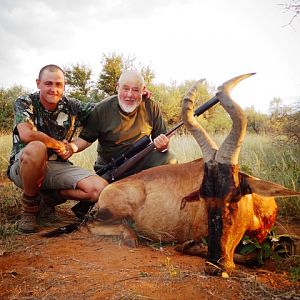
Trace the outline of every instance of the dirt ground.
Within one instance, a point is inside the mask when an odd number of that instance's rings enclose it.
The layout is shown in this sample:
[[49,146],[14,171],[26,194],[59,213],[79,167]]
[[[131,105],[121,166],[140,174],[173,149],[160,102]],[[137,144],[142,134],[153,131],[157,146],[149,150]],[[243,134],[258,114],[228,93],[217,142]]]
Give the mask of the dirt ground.
[[[138,248],[132,249],[125,246],[115,239],[98,237],[78,232],[53,238],[46,238],[36,234],[16,236],[19,245],[14,251],[7,253],[0,253],[0,299],[137,299],[259,299],[300,299],[300,283],[290,281],[287,272],[277,270],[274,261],[270,261],[261,268],[249,268],[238,266],[235,272],[228,278],[215,277],[209,276],[204,273],[205,260],[198,257],[182,255],[174,250],[172,245],[143,244]],[[62,208],[59,212],[62,222],[43,229],[47,229],[72,222],[74,218],[68,210]]]

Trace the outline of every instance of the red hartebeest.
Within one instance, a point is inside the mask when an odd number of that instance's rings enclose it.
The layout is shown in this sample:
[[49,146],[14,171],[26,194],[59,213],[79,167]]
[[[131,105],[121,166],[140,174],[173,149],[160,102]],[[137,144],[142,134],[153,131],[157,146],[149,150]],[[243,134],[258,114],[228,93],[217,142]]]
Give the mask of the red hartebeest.
[[239,82],[253,74],[247,74],[235,78],[225,83],[220,87],[217,95],[221,104],[231,117],[233,123],[231,131],[219,149],[193,116],[193,105],[197,88],[201,81],[195,84],[183,99],[182,114],[185,125],[195,138],[202,150],[203,158],[183,164],[161,166],[146,170],[109,185],[102,192],[96,206],[96,217],[92,220],[87,222],[83,229],[93,233],[104,235],[121,235],[127,244],[137,246],[137,241],[135,233],[120,221],[124,219],[130,219],[134,221],[136,231],[154,240],[184,242],[190,240],[198,240],[202,237],[208,237],[208,244],[207,261],[224,270],[234,269],[233,252],[245,233],[252,237],[257,237],[260,242],[264,240],[275,220],[277,212],[277,207],[274,196],[291,196],[300,194],[276,184],[264,181],[246,174],[239,171],[238,160],[241,145],[246,132],[246,118],[240,106],[233,101],[230,96],[231,89]]

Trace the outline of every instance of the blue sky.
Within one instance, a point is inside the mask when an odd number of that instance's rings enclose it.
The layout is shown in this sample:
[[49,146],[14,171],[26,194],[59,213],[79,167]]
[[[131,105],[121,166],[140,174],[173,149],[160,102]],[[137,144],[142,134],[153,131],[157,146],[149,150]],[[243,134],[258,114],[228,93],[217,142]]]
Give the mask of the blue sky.
[[226,0],[114,0],[54,0],[50,1],[38,0],[0,0],[1,7],[0,14],[0,87],[9,87],[15,84],[20,84],[30,89],[35,90],[35,79],[40,68],[46,64],[53,63],[64,66],[83,62],[91,67],[96,76],[101,72],[101,55],[115,52],[127,56],[136,57],[136,61],[151,67],[156,75],[156,82],[170,83],[174,81],[178,83],[190,79],[206,78],[209,83],[216,86],[232,77],[249,72],[257,72],[257,74],[241,83],[232,93],[234,99],[244,107],[253,105],[257,111],[267,112],[271,100],[275,97],[281,97],[286,104],[300,99],[300,18],[296,19],[291,26],[285,26],[291,20],[291,14],[285,12],[279,4],[288,2],[284,0]]

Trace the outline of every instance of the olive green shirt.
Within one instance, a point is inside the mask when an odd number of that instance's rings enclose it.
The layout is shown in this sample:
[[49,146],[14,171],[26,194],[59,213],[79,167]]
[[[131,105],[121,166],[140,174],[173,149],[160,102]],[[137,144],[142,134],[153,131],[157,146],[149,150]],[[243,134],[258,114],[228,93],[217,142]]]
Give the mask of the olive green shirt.
[[166,133],[166,127],[163,120],[161,112],[157,104],[152,99],[143,99],[141,103],[136,110],[130,113],[126,113],[122,111],[118,103],[118,98],[116,95],[108,98],[100,102],[91,113],[85,125],[80,134],[81,138],[90,143],[92,143],[98,139],[98,160],[109,162],[111,158],[115,158],[119,156],[131,147],[133,143],[140,139],[146,135],[153,139],[162,133]]

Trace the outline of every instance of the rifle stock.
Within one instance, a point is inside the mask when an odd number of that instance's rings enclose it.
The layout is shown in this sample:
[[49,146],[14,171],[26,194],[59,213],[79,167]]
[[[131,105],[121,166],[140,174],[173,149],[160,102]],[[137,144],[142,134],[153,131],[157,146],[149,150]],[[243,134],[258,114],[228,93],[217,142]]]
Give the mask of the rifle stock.
[[[114,181],[119,178],[127,171],[132,168],[135,164],[141,160],[152,151],[155,149],[154,143],[152,142],[151,142],[142,150],[130,158],[124,161],[124,163],[117,168],[112,171],[111,180],[112,181]],[[194,111],[194,116],[198,116],[202,114],[207,110],[212,107],[219,102],[219,99],[215,96],[200,106]],[[166,133],[166,136],[169,136],[180,127],[184,124],[182,120],[181,122],[176,125],[176,126]]]

